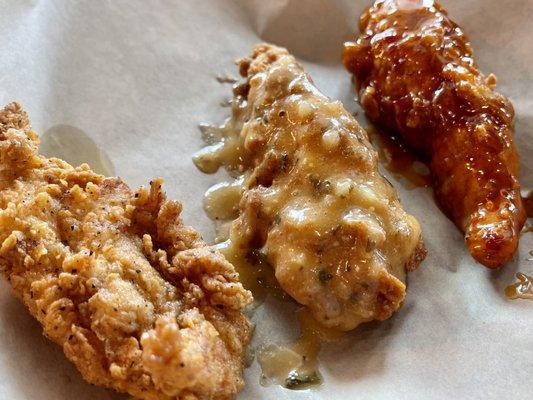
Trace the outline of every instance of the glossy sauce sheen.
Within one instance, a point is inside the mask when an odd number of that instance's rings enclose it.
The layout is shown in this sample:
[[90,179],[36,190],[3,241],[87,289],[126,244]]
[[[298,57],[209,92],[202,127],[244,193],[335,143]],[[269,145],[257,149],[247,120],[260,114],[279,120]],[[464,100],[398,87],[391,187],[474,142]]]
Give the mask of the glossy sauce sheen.
[[[353,329],[361,322],[386,319],[400,306],[404,298],[406,268],[415,269],[425,255],[418,222],[403,211],[393,188],[378,172],[376,152],[369,143],[367,135],[339,102],[332,101],[318,91],[300,65],[283,49],[266,45],[255,47],[252,58],[239,61],[241,72],[247,79],[234,87],[231,118],[220,128],[203,127],[203,136],[208,145],[193,158],[195,163],[203,172],[212,173],[223,165],[236,180],[233,184],[220,184],[206,193],[204,207],[212,218],[226,221],[235,216],[235,205],[238,200],[238,217],[231,226],[228,240],[218,246],[241,274],[241,280],[260,299],[267,293],[286,293],[305,306],[303,313],[331,331]],[[317,335],[308,335],[304,327],[302,340],[288,348],[271,349],[263,352],[262,360],[287,360],[287,370],[293,374],[280,380],[272,377],[266,366],[270,362],[263,362],[266,379],[291,386],[314,382],[315,361],[318,350]],[[290,355],[294,361],[306,356],[305,363],[290,364]]]
[[[273,269],[263,258],[262,254],[258,250],[244,251],[234,246],[239,240],[229,241],[229,225],[236,217],[235,212],[243,191],[244,174],[231,182],[223,182],[212,187],[206,192],[204,199],[204,208],[208,216],[214,221],[217,235],[215,240],[219,243],[217,247],[234,266],[244,287],[252,291],[254,299],[253,309],[260,306],[268,295],[281,300],[289,300],[288,296],[280,287],[274,275]],[[317,357],[323,341],[334,341],[340,339],[343,335],[342,331],[320,327],[305,308],[300,308],[297,312],[301,332],[300,337],[296,342],[286,345],[276,345],[272,344],[264,345],[258,349],[257,357],[262,369],[261,385],[276,384],[291,389],[305,389],[322,384],[322,379],[318,367]],[[209,132],[222,135],[228,124],[221,127],[209,126]],[[201,166],[202,159],[197,157],[194,162]],[[206,132],[206,128],[201,128],[201,132]]]
[[533,300],[533,277],[522,273],[517,273],[516,277],[519,281],[509,286],[508,285],[505,291],[506,296],[511,299],[522,299]]
[[518,180],[518,158],[513,139],[513,108],[508,100],[494,91],[496,80],[493,75],[483,76],[476,68],[471,47],[462,30],[452,21],[438,2],[429,0],[378,0],[360,19],[361,34],[357,41],[345,44],[344,63],[356,78],[360,101],[370,119],[398,135],[412,148],[429,158],[436,195],[447,215],[464,231],[467,245],[474,258],[488,267],[497,268],[512,257],[518,245],[519,234],[525,219]]
[[367,130],[370,140],[378,152],[380,162],[406,189],[410,190],[421,187],[428,187],[431,185],[430,172],[426,164],[419,160],[410,149],[406,148],[405,146],[398,138],[392,137],[380,131],[371,125]]
[[47,157],[54,157],[62,159],[68,162],[72,165],[77,166],[86,163],[90,164],[92,169],[96,172],[108,176],[116,176],[114,165],[104,150],[99,147],[89,135],[79,128],[69,125],[54,125],[44,133],[40,139],[40,150],[43,155]]
[[300,336],[297,341],[287,346],[269,345],[260,349],[258,353],[258,360],[263,371],[262,384],[274,383],[290,389],[305,389],[313,385],[322,384],[322,379],[318,369],[317,358],[322,342],[338,341],[344,336],[343,332],[337,330],[325,328],[316,322],[305,308],[301,308],[296,312],[301,328]]

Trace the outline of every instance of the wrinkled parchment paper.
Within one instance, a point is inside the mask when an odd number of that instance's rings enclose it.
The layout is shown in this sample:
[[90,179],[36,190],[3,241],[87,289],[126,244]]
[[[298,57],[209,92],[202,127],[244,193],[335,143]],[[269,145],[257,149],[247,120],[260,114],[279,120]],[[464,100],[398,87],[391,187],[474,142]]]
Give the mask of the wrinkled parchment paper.
[[[249,53],[252,44],[266,40],[287,47],[305,65],[319,88],[331,97],[342,100],[349,111],[358,111],[349,75],[339,63],[342,42],[353,37],[358,17],[368,0],[234,0],[116,1],[2,0],[0,12],[0,100],[3,105],[16,98],[27,108],[36,130],[42,134],[59,125],[70,125],[88,134],[108,155],[118,174],[134,186],[147,183],[153,176],[165,177],[168,194],[184,202],[186,221],[199,229],[208,241],[214,238],[213,226],[202,211],[201,200],[205,190],[224,176],[223,171],[209,177],[197,171],[190,158],[202,145],[197,125],[202,122],[220,123],[230,111],[219,104],[230,97],[230,86],[220,84],[214,77],[226,73],[236,76],[233,60]],[[409,277],[409,292],[405,305],[398,314],[386,322],[362,326],[341,342],[325,346],[320,356],[325,385],[312,391],[291,391],[274,386],[262,387],[259,383],[260,370],[256,361],[246,371],[247,385],[239,399],[474,399],[533,398],[533,301],[507,300],[502,292],[517,271],[533,274],[533,261],[528,261],[533,245],[533,233],[524,234],[516,258],[500,272],[491,272],[473,262],[463,244],[461,234],[435,205],[430,189],[407,190],[391,175],[405,207],[421,221],[429,254],[422,266]],[[445,6],[471,37],[481,69],[499,76],[499,90],[511,98],[517,111],[516,135],[522,162],[522,181],[524,188],[533,188],[533,78],[533,2],[529,0],[443,0]],[[40,327],[12,295],[6,282],[0,283],[0,399],[58,399],[95,400],[128,398],[87,384],[64,357],[60,349],[42,337]],[[282,343],[298,336],[292,309],[269,300],[253,316],[257,325],[253,348],[264,342]],[[358,120],[366,125],[361,112]]]

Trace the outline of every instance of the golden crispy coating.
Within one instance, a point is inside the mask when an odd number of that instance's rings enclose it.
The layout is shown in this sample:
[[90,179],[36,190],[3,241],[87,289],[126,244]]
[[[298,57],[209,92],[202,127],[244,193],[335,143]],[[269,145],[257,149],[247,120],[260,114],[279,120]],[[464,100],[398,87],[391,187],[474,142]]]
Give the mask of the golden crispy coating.
[[129,393],[138,399],[231,399],[242,387],[243,356],[250,336],[250,326],[241,311],[251,299],[250,293],[243,289],[233,268],[219,252],[207,246],[196,232],[180,221],[181,204],[166,200],[161,188],[161,178],[152,182],[150,190],[142,188],[134,193],[118,178],[106,178],[95,173],[85,164],[76,168],[59,159],[46,159],[38,154],[38,135],[30,129],[28,117],[17,103],[12,103],[0,113],[0,265],[14,292],[25,304],[42,325],[46,336],[61,346],[67,356],[89,382]]
[[430,158],[436,196],[447,215],[464,231],[467,247],[475,259],[489,268],[498,268],[512,257],[518,246],[519,234],[526,218],[520,197],[518,177],[519,161],[513,138],[513,108],[508,99],[494,91],[496,80],[493,75],[483,76],[476,67],[471,47],[461,28],[456,25],[436,0],[378,0],[360,18],[361,34],[355,43],[345,43],[344,64],[355,76],[362,106],[371,119],[403,137],[410,146]]
[[234,88],[233,115],[225,127],[222,145],[216,143],[202,153],[204,170],[223,163],[235,173],[244,173],[240,216],[232,226],[230,239],[234,248],[257,254],[274,268],[276,277],[282,288],[300,303],[308,307],[317,321],[326,326],[349,331],[363,321],[387,319],[399,308],[404,298],[406,268],[415,269],[425,255],[419,225],[415,218],[405,213],[392,186],[378,171],[377,156],[364,131],[339,102],[333,101],[319,92],[303,69],[285,49],[265,44],[254,47],[251,57],[238,61],[240,71],[246,81]]

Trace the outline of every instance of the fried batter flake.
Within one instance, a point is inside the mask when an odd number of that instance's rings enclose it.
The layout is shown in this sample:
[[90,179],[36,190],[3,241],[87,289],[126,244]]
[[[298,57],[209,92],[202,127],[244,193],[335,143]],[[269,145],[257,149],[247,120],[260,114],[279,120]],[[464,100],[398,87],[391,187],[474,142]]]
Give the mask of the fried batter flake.
[[119,178],[107,178],[92,172],[87,163],[75,168],[60,159],[47,159],[38,154],[39,140],[20,105],[12,102],[0,114],[0,265],[16,296],[22,300],[43,326],[44,334],[63,348],[65,354],[89,382],[128,393],[139,399],[232,399],[243,386],[243,359],[252,328],[241,311],[251,300],[251,294],[243,288],[233,267],[219,252],[205,244],[197,233],[180,220],[182,205],[165,199],[160,178],[151,182],[150,189],[142,188],[134,192]]

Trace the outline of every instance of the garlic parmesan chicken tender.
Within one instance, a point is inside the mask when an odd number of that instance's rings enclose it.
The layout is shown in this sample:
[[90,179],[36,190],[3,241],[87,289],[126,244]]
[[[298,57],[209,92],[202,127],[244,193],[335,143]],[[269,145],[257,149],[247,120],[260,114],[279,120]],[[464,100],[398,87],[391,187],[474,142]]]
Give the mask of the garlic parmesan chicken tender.
[[75,168],[56,158],[47,159],[38,154],[39,137],[30,127],[26,114],[17,103],[13,103],[0,112],[0,265],[13,290],[43,327],[45,335],[63,348],[65,354],[89,382],[129,393],[136,398],[150,400],[193,399],[232,399],[243,386],[242,372],[244,352],[250,336],[250,326],[241,311],[251,300],[251,294],[242,287],[232,265],[217,251],[205,244],[194,230],[184,225],[180,218],[181,204],[164,199],[160,179],[152,181],[150,190],[142,188],[133,193],[119,178],[107,178],[95,173],[85,164]]
[[388,319],[400,306],[404,298],[406,271],[416,268],[425,255],[419,223],[404,211],[392,186],[378,171],[377,155],[363,130],[338,101],[333,101],[319,92],[303,69],[285,49],[265,44],[255,46],[251,57],[237,61],[245,81],[234,87],[233,116],[225,126],[222,144],[216,143],[204,150],[195,161],[205,171],[214,171],[218,165],[224,164],[235,174],[244,173],[240,215],[231,227],[230,238],[233,247],[254,254],[272,266],[280,286],[298,302],[308,307],[315,319],[325,326],[346,330],[354,329],[360,322]]
[[474,258],[489,268],[498,268],[512,258],[518,246],[519,236],[526,217],[521,199],[518,179],[519,161],[513,137],[513,124],[514,110],[508,99],[493,90],[496,84],[494,75],[485,76],[477,69],[471,46],[460,27],[451,20],[439,2],[431,0],[377,0],[360,18],[361,34],[356,42],[346,43],[344,51],[344,64],[356,79],[361,104],[370,118],[400,136],[415,150],[429,158],[437,198],[446,213],[465,234],[466,245]]

